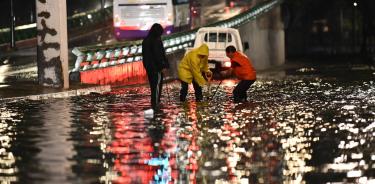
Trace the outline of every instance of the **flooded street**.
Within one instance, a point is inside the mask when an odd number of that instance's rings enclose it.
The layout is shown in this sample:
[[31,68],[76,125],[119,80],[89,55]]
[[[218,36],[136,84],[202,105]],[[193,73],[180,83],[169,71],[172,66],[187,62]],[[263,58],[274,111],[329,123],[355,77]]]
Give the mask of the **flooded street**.
[[206,97],[217,92],[211,101],[195,103],[191,90],[189,102],[181,103],[177,101],[180,87],[177,81],[166,84],[162,100],[162,110],[152,119],[146,119],[143,111],[149,108],[149,86],[137,86],[115,89],[110,93],[41,101],[17,101],[0,104],[0,178],[3,183],[153,183],[157,184],[170,183],[266,183],[375,183],[375,75],[372,71],[365,69],[356,70],[337,67],[298,67],[271,73],[259,74],[259,78],[248,92],[249,102],[234,104],[230,97],[237,80],[225,79],[218,88],[219,80],[212,84],[210,93],[205,89]]

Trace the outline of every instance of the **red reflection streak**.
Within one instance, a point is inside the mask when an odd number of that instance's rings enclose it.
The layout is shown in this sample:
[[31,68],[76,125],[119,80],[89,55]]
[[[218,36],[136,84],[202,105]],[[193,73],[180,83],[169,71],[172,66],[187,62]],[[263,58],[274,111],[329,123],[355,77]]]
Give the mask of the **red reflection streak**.
[[172,180],[170,183],[174,183],[173,180],[178,180],[178,170],[176,158],[176,152],[177,146],[176,141],[177,143],[176,131],[171,128],[172,125],[171,122],[166,122],[165,127],[166,127],[166,131],[163,138],[161,142],[161,147],[165,152],[170,154],[169,164],[171,168],[172,172],[171,174]]
[[160,166],[151,166],[146,163],[152,158],[158,157],[161,152],[169,153],[169,164],[172,170],[170,174],[173,178],[170,183],[173,183],[173,179],[178,179],[178,172],[176,164],[176,156],[175,151],[177,146],[176,143],[176,131],[172,129],[170,123],[166,123],[164,135],[158,146],[159,153],[154,153],[156,152],[153,141],[148,133],[148,124],[143,121],[141,123],[138,118],[135,124],[135,120],[127,117],[126,113],[116,112],[113,115],[114,124],[115,128],[114,139],[108,147],[109,151],[116,155],[113,169],[118,173],[118,177],[114,179],[113,183],[119,183],[126,184],[131,183],[148,184],[152,183],[157,170]]
[[[263,178],[264,182],[270,184],[281,183],[275,178],[279,178],[276,176],[278,167],[280,165],[280,161],[279,156],[272,156],[268,154],[273,151],[277,153],[280,148],[280,144],[275,141],[275,136],[271,133],[267,131],[263,131],[259,132],[256,131],[251,133],[249,136],[260,136],[262,141],[258,144],[261,144],[261,149],[257,148],[257,145],[255,148],[251,149],[253,153],[249,161],[252,162],[259,162],[260,159],[264,165],[264,168],[261,167],[261,169],[266,169],[257,177]],[[225,118],[229,121],[221,127],[224,133],[226,131],[230,132],[225,136],[229,136],[230,138],[227,142],[226,150],[228,150],[228,156],[226,160],[227,169],[229,177],[230,183],[239,183],[241,178],[237,178],[235,171],[236,171],[236,165],[238,165],[233,163],[240,161],[235,158],[237,157],[241,157],[243,153],[239,153],[234,150],[235,146],[240,146],[236,145],[236,138],[241,136],[242,134],[246,134],[248,129],[252,129],[255,124],[250,124],[251,127],[247,126],[242,128],[233,127],[231,123],[234,121],[233,115],[237,112],[236,111],[228,110]],[[268,124],[264,125],[265,130],[272,128],[277,128],[278,124],[276,121],[272,121]],[[240,160],[244,161],[247,158],[242,157]],[[241,116],[251,116],[252,114],[243,115]],[[248,107],[250,107],[250,104],[244,104]],[[232,156],[232,160],[228,159]]]
[[146,161],[150,159],[153,148],[151,144],[151,140],[145,131],[137,131],[140,130],[145,130],[145,124],[140,122],[136,127],[131,127],[130,124],[132,123],[130,118],[121,118],[125,116],[120,113],[114,113],[114,123],[115,127],[114,140],[108,148],[108,150],[116,155],[116,159],[114,162],[114,169],[120,175],[112,182],[117,183],[143,183],[148,184],[153,178],[153,176],[157,168],[147,165]]
[[188,163],[185,167],[186,170],[189,171],[189,183],[195,184],[197,183],[196,179],[196,175],[199,168],[198,163],[198,159],[197,153],[200,149],[199,145],[197,143],[198,131],[197,124],[198,120],[196,112],[196,103],[193,102],[189,103],[188,111],[187,111],[189,119],[192,123],[191,127],[186,127],[185,130],[187,132],[179,134],[179,138],[188,140],[190,144],[188,146],[185,154],[191,153],[190,158],[189,155],[185,157],[188,159]]
[[81,83],[92,84],[106,85],[109,84],[125,85],[136,84],[141,84],[147,82],[146,72],[143,66],[142,61],[135,61],[137,62],[126,63],[108,67],[94,69],[80,72],[81,78]]

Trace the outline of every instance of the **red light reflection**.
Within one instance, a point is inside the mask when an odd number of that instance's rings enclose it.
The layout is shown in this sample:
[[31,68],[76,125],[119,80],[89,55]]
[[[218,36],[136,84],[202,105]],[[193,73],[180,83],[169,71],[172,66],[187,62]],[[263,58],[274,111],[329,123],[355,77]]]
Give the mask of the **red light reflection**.
[[[108,147],[108,151],[115,155],[114,167],[113,168],[119,176],[112,181],[115,183],[131,183],[148,184],[153,183],[157,184],[172,183],[178,177],[178,173],[176,163],[176,156],[175,152],[176,148],[176,133],[168,122],[154,122],[139,118],[135,118],[128,114],[121,112],[113,112],[115,130],[114,139]],[[161,160],[163,164],[157,163],[158,159]],[[164,159],[161,158],[166,155],[168,155],[168,157]],[[149,128],[151,127],[155,127],[156,124],[158,128]]]
[[147,78],[145,69],[144,69],[142,61],[136,61],[138,62],[125,63],[114,66],[89,70],[80,72],[81,78],[82,83],[91,84],[108,85],[106,84],[126,85],[146,83],[147,82]]

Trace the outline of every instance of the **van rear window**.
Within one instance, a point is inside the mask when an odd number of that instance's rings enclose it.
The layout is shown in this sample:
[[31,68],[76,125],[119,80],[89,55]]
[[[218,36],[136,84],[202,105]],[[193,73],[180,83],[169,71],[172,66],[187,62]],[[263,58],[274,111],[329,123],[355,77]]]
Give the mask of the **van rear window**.
[[204,41],[207,42],[217,42],[217,33],[206,33],[204,37]]
[[230,34],[228,34],[228,40],[226,41],[227,37],[227,34],[225,33],[206,33],[204,37],[204,41],[207,42],[230,42],[232,41],[232,35]]

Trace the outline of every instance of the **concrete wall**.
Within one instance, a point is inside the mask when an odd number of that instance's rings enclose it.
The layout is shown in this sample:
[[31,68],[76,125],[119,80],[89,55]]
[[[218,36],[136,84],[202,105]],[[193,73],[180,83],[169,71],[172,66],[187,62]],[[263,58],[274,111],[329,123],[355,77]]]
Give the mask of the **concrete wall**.
[[267,13],[267,14],[245,24],[238,28],[243,42],[248,42],[250,47],[249,49],[244,52],[246,55],[252,59],[254,67],[258,70],[266,69],[275,66],[281,65],[285,63],[285,40],[284,29],[283,24],[281,18],[281,9],[282,8],[278,7]]

